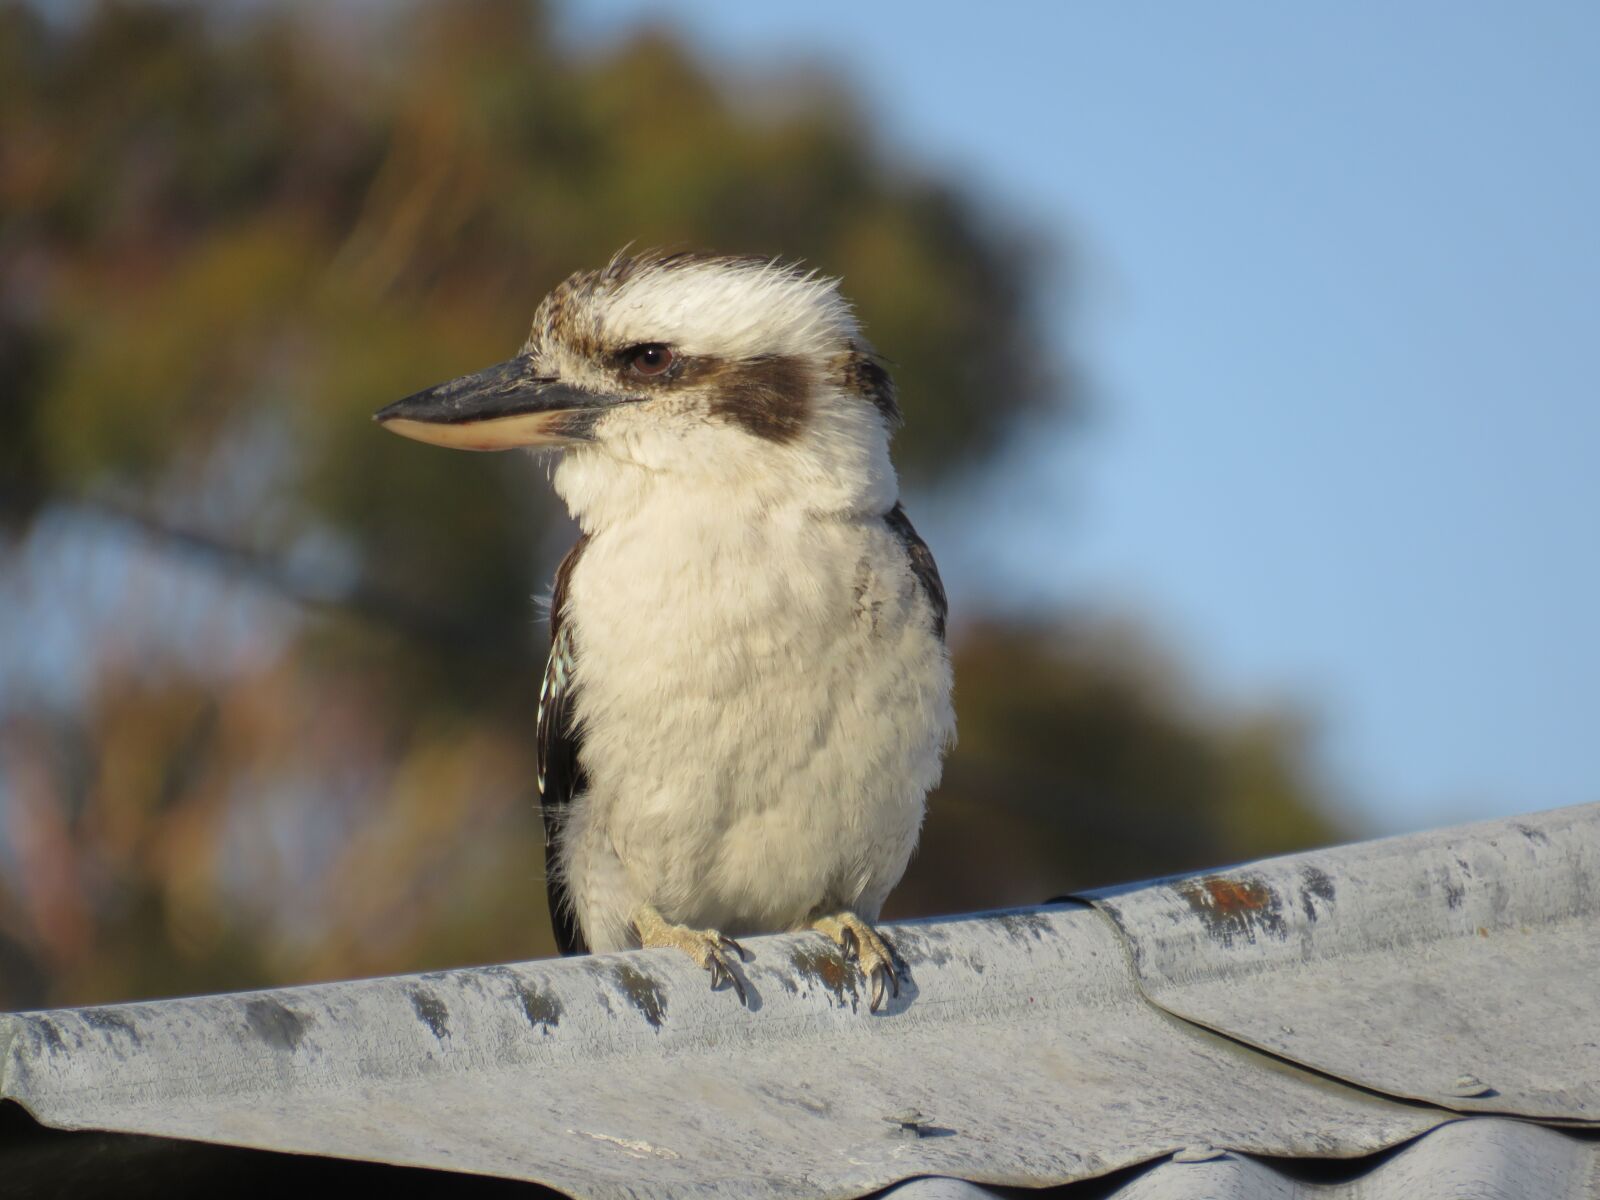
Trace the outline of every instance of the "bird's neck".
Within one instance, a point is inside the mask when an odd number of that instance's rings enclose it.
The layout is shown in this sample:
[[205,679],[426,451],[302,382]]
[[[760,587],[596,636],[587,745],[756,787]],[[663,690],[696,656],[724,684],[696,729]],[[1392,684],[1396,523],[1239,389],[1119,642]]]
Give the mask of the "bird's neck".
[[891,508],[898,496],[898,485],[881,424],[853,426],[851,419],[813,430],[797,444],[766,443],[737,430],[700,431],[692,439],[644,438],[586,446],[565,452],[553,475],[554,486],[582,529],[592,535],[645,518],[653,524],[672,521],[677,514],[695,525],[710,519],[733,526],[768,516],[881,514]]

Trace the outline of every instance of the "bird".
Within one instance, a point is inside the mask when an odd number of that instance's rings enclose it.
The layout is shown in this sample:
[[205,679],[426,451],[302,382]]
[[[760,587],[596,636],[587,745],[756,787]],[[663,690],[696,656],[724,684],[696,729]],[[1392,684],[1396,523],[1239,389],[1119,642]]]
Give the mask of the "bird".
[[505,362],[397,400],[374,414],[385,430],[438,446],[483,451],[529,448],[556,455],[550,480],[581,531],[556,572],[549,610],[551,641],[537,712],[537,755],[551,916],[563,954],[674,946],[748,1004],[739,965],[751,959],[738,937],[812,929],[828,937],[869,986],[871,1013],[901,991],[893,948],[875,927],[886,898],[905,872],[955,731],[945,592],[933,556],[904,511],[889,445],[902,419],[893,383],[835,279],[780,259],[695,252],[622,250],[601,268],[573,273],[540,303],[522,351]]

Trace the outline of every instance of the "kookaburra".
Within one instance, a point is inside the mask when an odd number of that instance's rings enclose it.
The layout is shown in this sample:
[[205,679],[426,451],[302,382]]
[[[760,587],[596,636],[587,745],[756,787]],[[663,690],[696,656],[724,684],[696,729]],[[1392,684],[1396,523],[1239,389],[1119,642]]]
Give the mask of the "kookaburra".
[[386,429],[426,442],[459,449],[556,448],[553,482],[583,532],[558,569],[550,612],[552,644],[540,699],[537,738],[552,918],[564,953],[672,945],[745,997],[732,936],[813,928],[832,938],[870,981],[872,1011],[899,987],[891,950],[871,926],[907,865],[954,729],[943,589],[932,557],[902,509],[888,443],[899,418],[892,385],[833,280],[761,258],[652,253],[615,257],[604,269],[572,275],[541,303],[522,353],[504,363],[406,397],[376,414]]

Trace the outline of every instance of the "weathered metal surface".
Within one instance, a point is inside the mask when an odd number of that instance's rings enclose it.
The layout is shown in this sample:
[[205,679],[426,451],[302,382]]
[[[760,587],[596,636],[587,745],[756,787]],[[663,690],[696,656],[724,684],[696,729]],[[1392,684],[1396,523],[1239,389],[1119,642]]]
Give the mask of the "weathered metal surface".
[[1102,891],[1084,897],[1113,918],[1129,943],[1140,983],[1151,1000],[1176,1014],[1365,1088],[1461,1110],[1600,1123],[1600,804],[1249,864],[1208,874]]
[[1001,1200],[1003,1194],[988,1187],[962,1180],[947,1178],[928,1178],[924,1177],[907,1181],[892,1188],[882,1194],[882,1200]]
[[[1336,1182],[1299,1179],[1268,1164],[1231,1153],[1184,1163],[1170,1160],[1139,1174],[1103,1200],[1464,1200],[1591,1200],[1600,1195],[1600,1143],[1511,1120],[1475,1117],[1441,1127],[1394,1156],[1381,1159],[1354,1178]],[[1066,1188],[1059,1195],[1068,1200],[1078,1189]]]
[[[1482,1117],[1453,1122],[1434,1130],[1397,1153],[1341,1165],[1336,1178],[1327,1178],[1326,1164],[1296,1163],[1291,1172],[1286,1165],[1207,1147],[1193,1147],[1142,1170],[1108,1193],[1098,1181],[1068,1185],[1039,1194],[1066,1200],[1248,1200],[1593,1200],[1600,1195],[1600,1142],[1509,1119]],[[915,1179],[887,1191],[883,1200],[1000,1200],[1011,1194],[955,1179]]]
[[910,967],[900,998],[873,1018],[833,948],[816,934],[750,939],[756,958],[746,972],[757,1010],[746,1011],[676,952],[651,951],[244,994],[0,1017],[0,1089],[50,1127],[113,1130],[530,1179],[581,1197],[856,1196],[917,1175],[1034,1187],[1088,1178],[1202,1141],[1265,1155],[1356,1156],[1398,1143],[1451,1118],[1441,1111],[1372,1096],[1276,1061],[1170,1017],[1142,999],[1113,925],[1089,909],[1073,906],[897,927],[890,931]]

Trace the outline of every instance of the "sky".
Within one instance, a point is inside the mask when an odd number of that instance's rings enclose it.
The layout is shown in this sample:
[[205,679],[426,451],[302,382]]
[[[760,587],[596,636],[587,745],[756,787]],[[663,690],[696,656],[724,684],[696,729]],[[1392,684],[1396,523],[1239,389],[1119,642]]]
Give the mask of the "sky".
[[1096,409],[1088,434],[1046,430],[970,505],[951,580],[954,601],[1092,604],[1130,614],[1157,629],[1215,696],[1241,705],[1283,696],[1306,704],[1321,724],[1323,763],[1370,830],[1399,831],[1600,799],[1600,136],[1600,6],[1584,3],[1283,5],[750,3],[746,0],[588,0],[566,16],[572,37],[602,42],[646,16],[685,30],[706,55],[745,74],[799,60],[839,71],[903,162],[966,178],[975,193],[1061,250],[1044,305],[1049,335],[1086,375]]

